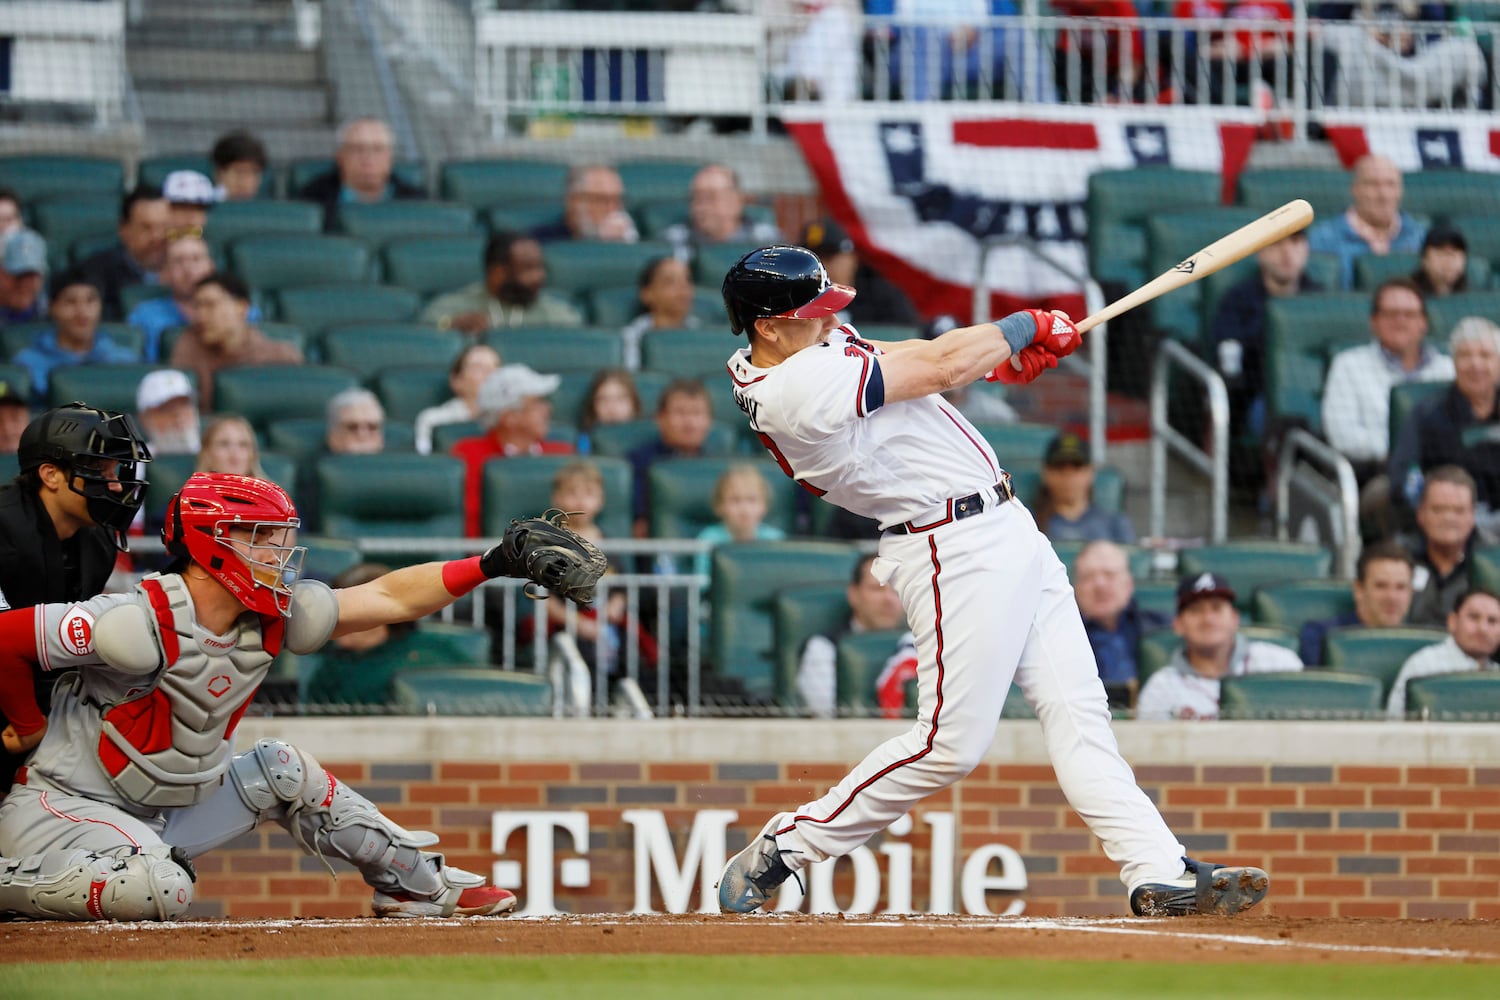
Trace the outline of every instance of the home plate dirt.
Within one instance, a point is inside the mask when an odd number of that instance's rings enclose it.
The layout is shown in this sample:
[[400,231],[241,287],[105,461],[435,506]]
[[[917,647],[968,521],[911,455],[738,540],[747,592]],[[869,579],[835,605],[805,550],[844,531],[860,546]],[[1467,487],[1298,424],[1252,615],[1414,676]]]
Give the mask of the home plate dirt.
[[1322,919],[1278,917],[1142,919],[1124,918],[1024,918],[934,916],[676,915],[589,915],[542,918],[496,917],[443,921],[344,919],[186,921],[174,924],[85,924],[12,922],[0,924],[0,964],[37,961],[210,959],[459,954],[530,955],[675,953],[692,954],[805,954],[978,956],[1077,960],[1081,954],[1091,960],[1400,963],[1426,962],[1500,963],[1500,922],[1479,920]]

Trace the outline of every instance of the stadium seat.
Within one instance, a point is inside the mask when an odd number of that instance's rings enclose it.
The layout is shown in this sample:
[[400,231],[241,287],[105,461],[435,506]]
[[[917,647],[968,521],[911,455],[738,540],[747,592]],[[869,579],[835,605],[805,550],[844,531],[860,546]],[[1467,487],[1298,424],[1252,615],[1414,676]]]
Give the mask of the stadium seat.
[[166,298],[172,294],[170,288],[160,285],[132,284],[121,287],[119,290],[123,313],[127,316],[139,305],[143,302],[159,298]]
[[384,248],[382,255],[385,267],[385,278],[389,283],[410,289],[427,298],[471,284],[482,279],[484,238],[477,236],[409,239],[393,241]]
[[1494,319],[1500,316],[1500,291],[1471,291],[1428,299],[1429,325],[1428,339],[1434,346],[1446,351],[1451,333],[1461,319],[1472,316]]
[[[591,436],[594,454],[615,457],[627,457],[629,452],[655,438],[659,433],[654,418],[644,418],[637,420],[614,424],[601,425],[595,428]],[[703,450],[708,457],[723,457],[733,453],[736,439],[732,428],[716,421],[705,442]]]
[[[1181,639],[1170,626],[1142,635],[1137,652],[1139,678],[1142,686],[1151,674],[1166,666],[1172,656],[1181,645]],[[1289,628],[1243,624],[1238,633],[1250,641],[1269,642],[1296,653],[1298,643],[1298,635]],[[1175,614],[1175,602],[1172,607],[1159,609],[1169,614]]]
[[[253,325],[269,338],[291,344],[299,350],[307,361],[315,362],[319,360],[316,354],[317,344],[309,341],[307,333],[299,326],[290,323],[260,322]],[[162,332],[160,344],[160,358],[169,359],[177,341],[185,331],[183,327],[173,327]]]
[[[287,183],[286,192],[289,199],[295,198],[300,190],[319,176],[336,169],[335,161],[330,157],[305,157],[293,160],[286,170]],[[420,161],[398,161],[393,165],[392,174],[402,181],[417,188],[426,189],[426,165]]]
[[316,236],[322,233],[323,223],[321,206],[308,202],[292,201],[253,200],[220,203],[212,208],[204,231],[206,239],[217,248],[225,247],[233,240],[253,236],[278,235],[297,235]]
[[367,281],[370,277],[371,259],[369,248],[361,242],[347,237],[300,235],[264,235],[239,238],[230,247],[230,266],[245,282],[258,291],[267,292],[299,286]]
[[739,679],[753,698],[768,699],[775,695],[775,650],[772,629],[772,599],[788,582],[842,584],[848,580],[854,552],[849,546],[824,542],[757,542],[720,545],[713,551],[709,655],[717,675]]
[[424,409],[442,404],[453,396],[448,380],[448,366],[425,363],[377,372],[372,382],[374,390],[380,398],[389,419],[410,422]]
[[897,629],[846,634],[838,641],[836,649],[837,703],[840,713],[858,716],[877,716],[881,714],[876,695],[876,684],[887,662],[896,651],[906,629]]
[[1405,422],[1420,403],[1431,397],[1440,395],[1447,391],[1454,383],[1450,382],[1404,382],[1393,385],[1390,394],[1388,426],[1390,442],[1394,445]]
[[1325,638],[1325,659],[1330,670],[1359,674],[1374,678],[1381,683],[1382,705],[1406,659],[1419,650],[1443,641],[1447,636],[1444,629],[1415,627],[1377,628],[1350,627],[1330,631]]
[[1321,428],[1320,402],[1331,358],[1341,350],[1368,342],[1371,338],[1369,323],[1370,296],[1363,294],[1318,294],[1271,300],[1267,305],[1265,370],[1268,412],[1284,419],[1300,419],[1315,431]]
[[24,204],[54,195],[71,196],[95,194],[114,196],[118,201],[124,189],[124,171],[120,162],[115,159],[64,154],[26,154],[0,157],[0,186],[12,189]]
[[553,481],[560,468],[582,461],[588,461],[597,467],[604,481],[605,504],[596,521],[606,537],[629,538],[631,533],[631,468],[624,459],[559,455],[555,456],[518,456],[491,460],[485,463],[482,484],[482,533],[490,538],[502,535],[513,518],[538,515],[552,506],[551,497]]
[[1311,203],[1317,219],[1336,218],[1350,206],[1352,173],[1344,170],[1313,167],[1288,167],[1250,170],[1241,173],[1238,180],[1238,202],[1264,213],[1298,197]]
[[[291,417],[271,421],[263,434],[270,447],[311,468],[312,464],[326,452],[326,424],[322,416],[309,417]],[[387,453],[412,452],[413,434],[411,426],[388,418],[384,428],[385,449]]]
[[1500,546],[1489,546],[1475,549],[1472,556],[1471,573],[1471,583],[1475,586],[1488,590],[1493,593],[1500,593]]
[[401,565],[450,555],[437,549],[421,552],[381,552],[377,543],[380,537],[410,537],[457,538],[463,534],[464,463],[450,456],[387,452],[373,455],[325,455],[317,461],[315,474],[320,532],[332,536],[362,540],[367,557]]
[[[16,389],[18,394],[23,399],[30,399],[30,374],[28,369],[17,365],[7,364],[0,364],[0,379],[8,383]],[[0,483],[8,481],[5,477],[0,476]]]
[[[82,365],[53,368],[48,380],[49,406],[59,406],[75,400],[83,400],[92,406],[132,414],[136,413],[136,392],[142,377],[166,366],[142,363],[138,364]],[[187,377],[196,386],[196,374],[188,370]]]
[[1221,680],[1220,714],[1223,719],[1362,719],[1377,718],[1382,715],[1384,704],[1379,681],[1367,676],[1319,670],[1279,673],[1263,673],[1226,677]]
[[[719,479],[730,466],[745,463],[744,458],[679,458],[657,461],[648,470],[650,509],[650,535],[657,538],[694,538],[704,528],[720,521],[713,509],[713,493]],[[771,499],[765,522],[788,533],[793,530],[798,486],[768,460],[752,460],[769,487]]]
[[407,368],[435,363],[450,364],[463,348],[466,338],[456,330],[440,330],[428,325],[391,323],[358,323],[338,327],[326,333],[322,339],[323,357],[327,364],[344,367],[356,372],[362,379],[369,379],[384,370]]
[[626,199],[631,206],[672,201],[685,204],[689,197],[690,185],[693,177],[704,164],[696,162],[642,160],[620,163],[616,168],[623,182]]
[[[759,244],[747,243],[739,244],[717,244],[700,248],[693,263],[693,273],[695,285],[707,288],[720,288],[727,272],[739,259],[749,252],[759,248]],[[723,320],[721,297],[719,319]]]
[[[99,233],[80,236],[73,240],[68,248],[67,255],[68,262],[75,264],[81,263],[101,251],[111,248],[119,244],[118,236],[113,233]],[[52,255],[49,247],[49,262]]]
[[142,508],[149,518],[162,518],[172,497],[182,486],[195,469],[197,459],[196,455],[154,455],[146,470],[148,483]]
[[1146,266],[1148,250],[1144,223],[1151,217],[1160,212],[1180,212],[1197,206],[1216,207],[1220,205],[1222,180],[1218,173],[1157,167],[1097,171],[1090,175],[1087,196],[1089,269],[1096,281],[1121,283],[1128,289],[1141,285],[1148,276]]
[[67,266],[70,248],[75,241],[86,236],[117,238],[120,207],[120,195],[81,195],[53,196],[30,205],[30,216],[33,226],[46,240],[49,266],[54,272]]
[[673,254],[671,245],[663,243],[643,242],[634,244],[592,241],[560,241],[547,244],[544,250],[550,289],[554,294],[567,294],[583,291],[596,286],[622,285],[636,282],[644,266],[652,259]]
[[656,330],[646,333],[641,342],[642,367],[688,378],[727,378],[726,364],[737,343],[732,338],[726,337],[722,330],[698,328],[694,329]]
[[478,436],[485,432],[479,423],[471,420],[436,426],[432,432],[432,454],[447,454],[455,443],[466,438]]
[[1175,615],[1177,583],[1164,581],[1137,580],[1135,588],[1135,600],[1141,608],[1158,612],[1170,616]]
[[265,366],[244,366],[223,370],[215,376],[214,404],[216,411],[244,415],[259,432],[263,432],[271,421],[296,417],[323,417],[327,401],[340,391],[358,386],[359,380],[355,373],[346,369],[314,365],[269,365]]
[[0,455],[0,482],[11,482],[20,471],[19,459],[16,453],[5,453]]
[[[1149,576],[1153,570],[1153,550],[1131,545],[1121,546],[1126,555],[1129,574],[1136,579],[1141,579]],[[1079,552],[1089,543],[1084,541],[1053,541],[1052,546],[1072,577]]]
[[298,534],[298,543],[307,547],[307,553],[304,560],[303,576],[327,582],[364,562],[364,557],[357,544],[349,540],[310,534]]
[[1320,546],[1286,542],[1247,540],[1184,550],[1179,557],[1179,574],[1183,577],[1209,572],[1218,573],[1226,578],[1237,593],[1237,606],[1243,611],[1249,610],[1255,588],[1268,584],[1294,580],[1306,580],[1327,577],[1331,566],[1331,554]]
[[[804,704],[796,684],[803,647],[810,637],[820,634],[829,635],[847,628],[850,616],[846,583],[838,584],[831,583],[806,586],[792,586],[777,592],[772,599],[772,615],[776,654],[774,690],[776,704],[790,708],[801,708]],[[855,563],[851,554],[850,567]]]
[[398,711],[422,715],[544,716],[552,712],[552,691],[548,679],[535,673],[485,668],[404,671],[396,675],[392,682],[393,707]]
[[1299,580],[1261,586],[1256,589],[1251,600],[1252,619],[1258,624],[1283,627],[1297,632],[1307,622],[1332,618],[1355,610],[1350,583],[1338,580]]
[[1242,280],[1259,272],[1254,255],[1232,264],[1199,280],[1195,285],[1199,290],[1199,313],[1203,338],[1202,342],[1205,352],[1209,351],[1213,342],[1213,330],[1219,302],[1227,291]]
[[1406,703],[1409,715],[1432,721],[1473,721],[1494,722],[1500,719],[1500,677],[1491,671],[1429,676],[1408,681],[1406,689]]
[[[0,349],[6,358],[12,358],[20,351],[32,345],[40,334],[52,324],[47,321],[23,322],[0,327]],[[116,344],[140,355],[144,348],[145,334],[140,328],[124,323],[105,322],[99,324],[98,332],[105,334]]]
[[[623,327],[643,312],[638,298],[639,290],[636,282],[625,285],[592,288],[585,296],[587,311],[593,323],[600,326]],[[695,287],[692,313],[704,322],[704,329],[718,334],[729,349],[725,353],[726,358],[734,343],[726,336],[724,304],[721,293],[715,288]]]
[[[1191,211],[1161,213],[1146,219],[1147,249],[1145,272],[1148,278],[1165,272],[1198,250],[1263,214],[1260,209],[1238,206],[1200,206]],[[1153,326],[1167,331],[1174,339],[1201,350],[1207,339],[1206,332],[1201,326],[1201,283],[1192,283],[1150,303]]]
[[1487,213],[1475,210],[1457,221],[1457,226],[1465,236],[1471,258],[1475,256],[1483,257],[1490,262],[1492,272],[1500,271],[1500,211]]
[[[685,192],[674,199],[640,203],[635,215],[640,224],[643,237],[653,239],[660,238],[671,226],[687,224],[689,215],[688,211],[689,195]],[[746,204],[742,213],[746,222],[776,225],[775,213],[769,206],[757,204]],[[633,193],[627,187],[627,194],[631,194],[634,203]]]
[[1000,718],[1008,720],[1020,720],[1037,718],[1035,711],[1027,701],[1019,685],[1013,682],[1011,685],[1001,709]]
[[353,323],[403,323],[415,320],[422,306],[421,297],[410,289],[389,285],[377,285],[365,283],[308,286],[282,289],[276,296],[277,313],[284,321],[298,325],[315,336],[320,336],[332,327]]
[[1434,222],[1447,222],[1457,225],[1467,234],[1469,227],[1468,220],[1476,213],[1500,213],[1500,177],[1488,172],[1455,170],[1423,170],[1404,175],[1402,207],[1405,212],[1432,217]]
[[976,423],[976,427],[995,451],[1002,465],[1008,467],[1009,463],[1041,461],[1048,445],[1060,432],[1059,428],[1049,424],[1017,422],[1013,423]]
[[541,160],[509,159],[448,160],[440,167],[440,193],[443,198],[481,209],[504,204],[527,204],[543,198],[561,201],[569,168],[565,163]]
[[486,209],[483,216],[486,229],[491,233],[510,232],[525,234],[537,228],[551,224],[563,217],[565,204],[560,200],[543,200],[518,204],[505,204]]
[[[1387,279],[1409,276],[1416,271],[1420,263],[1420,255],[1415,253],[1392,253],[1384,256],[1368,254],[1355,259],[1355,289],[1372,291]],[[1492,270],[1489,260],[1479,255],[1469,255],[1467,262],[1466,273],[1469,289],[1482,290],[1489,288]]]
[[435,236],[462,236],[478,234],[479,228],[473,208],[464,204],[416,200],[394,200],[370,204],[353,204],[340,206],[339,224],[342,231],[378,248],[398,239]]
[[495,349],[506,364],[522,363],[544,374],[572,370],[594,370],[622,365],[622,341],[618,330],[603,328],[565,328],[528,326],[489,330],[485,335],[485,342]]

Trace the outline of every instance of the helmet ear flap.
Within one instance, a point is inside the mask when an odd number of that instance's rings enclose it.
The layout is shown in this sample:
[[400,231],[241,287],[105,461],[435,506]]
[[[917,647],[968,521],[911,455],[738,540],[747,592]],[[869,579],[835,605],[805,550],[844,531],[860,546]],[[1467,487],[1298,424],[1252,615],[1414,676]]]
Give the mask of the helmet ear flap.
[[174,495],[169,504],[170,516],[168,524],[163,531],[163,542],[168,553],[179,558],[190,558],[190,554],[185,541],[181,515],[181,493]]

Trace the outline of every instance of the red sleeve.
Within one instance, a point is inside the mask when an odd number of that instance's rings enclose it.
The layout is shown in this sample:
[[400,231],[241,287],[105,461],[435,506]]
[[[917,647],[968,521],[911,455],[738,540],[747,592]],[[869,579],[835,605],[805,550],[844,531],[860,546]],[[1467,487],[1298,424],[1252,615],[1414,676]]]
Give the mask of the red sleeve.
[[23,608],[0,612],[0,712],[19,735],[24,736],[40,731],[45,725],[45,719],[36,700],[32,669],[37,665],[36,608]]

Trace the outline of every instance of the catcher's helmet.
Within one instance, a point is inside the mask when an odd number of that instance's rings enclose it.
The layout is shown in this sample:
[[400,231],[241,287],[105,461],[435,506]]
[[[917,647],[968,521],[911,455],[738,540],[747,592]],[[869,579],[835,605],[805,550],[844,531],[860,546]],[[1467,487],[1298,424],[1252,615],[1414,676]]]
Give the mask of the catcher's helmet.
[[723,283],[722,292],[732,331],[736,334],[746,333],[759,318],[812,318],[832,314],[846,306],[856,295],[852,287],[832,283],[818,257],[803,247],[777,245],[758,249],[745,255],[730,268]]
[[[97,525],[113,530],[118,548],[129,550],[124,536],[144,500],[147,484],[143,467],[152,457],[139,427],[130,415],[91,407],[79,401],[46,411],[32,420],[22,432],[17,455],[21,472],[33,472],[44,464],[53,464],[69,474],[69,486],[86,499],[88,514]],[[82,481],[82,489],[73,486],[74,481]]]
[[264,615],[288,615],[293,587],[300,575],[306,548],[292,544],[300,521],[293,503],[282,487],[267,481],[237,475],[214,473],[194,473],[168,503],[162,537],[168,551],[201,567],[237,597],[249,609]]

